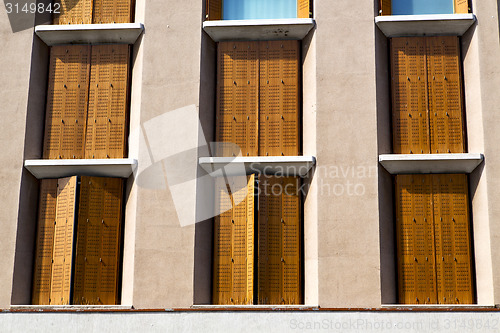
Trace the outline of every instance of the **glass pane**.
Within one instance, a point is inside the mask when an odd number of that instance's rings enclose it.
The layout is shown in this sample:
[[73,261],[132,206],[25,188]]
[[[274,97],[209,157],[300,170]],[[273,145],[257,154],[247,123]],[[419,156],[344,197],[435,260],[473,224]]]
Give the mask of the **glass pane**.
[[392,0],[392,15],[404,15],[427,14],[454,14],[453,0]]
[[293,18],[297,18],[297,0],[223,0],[223,19],[226,20],[260,19],[270,19]]

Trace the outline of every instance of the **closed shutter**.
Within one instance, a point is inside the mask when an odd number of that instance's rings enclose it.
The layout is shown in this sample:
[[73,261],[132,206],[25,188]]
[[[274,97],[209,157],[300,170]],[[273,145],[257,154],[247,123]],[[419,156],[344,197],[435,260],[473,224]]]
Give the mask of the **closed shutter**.
[[310,16],[310,0],[297,0],[297,11],[298,9],[297,17],[300,18],[309,18]]
[[471,260],[470,221],[469,217],[467,175],[433,175],[433,195],[435,228],[437,288],[438,294],[438,304],[472,304],[474,300],[472,283]]
[[435,267],[434,230],[432,208],[432,189],[431,176],[425,175],[397,175],[396,180],[396,225],[398,280],[399,286],[399,302],[403,304],[433,304],[437,303]]
[[259,304],[302,304],[301,285],[302,281],[301,252],[301,198],[299,190],[300,186],[300,178],[290,177],[271,177],[261,176],[259,180],[259,214],[258,237],[258,296]]
[[217,156],[237,156],[240,148],[243,156],[258,156],[257,134],[259,85],[258,74],[258,42],[220,42],[218,46],[218,68],[217,91],[216,120],[216,141],[223,144],[217,148]]
[[91,77],[90,82],[85,155],[87,159],[100,158],[126,158],[126,149],[128,110],[129,61],[129,45],[99,45],[92,47]]
[[299,129],[299,62],[300,54],[299,41],[266,41],[260,43],[259,51],[260,67],[259,120],[259,156],[296,156],[300,154]]
[[128,23],[132,22],[132,18],[134,10],[134,2],[131,0],[93,0],[94,4],[93,23],[99,24],[118,23]]
[[222,20],[222,1],[224,0],[206,0],[206,19],[209,20]]
[[40,194],[36,241],[35,264],[33,280],[32,305],[50,305],[50,292],[52,269],[52,264],[54,244],[54,234],[56,218],[57,186],[57,179],[49,179],[45,180],[41,180],[40,187]]
[[391,38],[391,47],[392,96],[393,112],[392,116],[393,122],[393,147],[394,153],[400,154],[423,153],[430,153],[429,140],[426,80],[427,80],[426,69],[426,46],[425,39],[416,37],[406,38]]
[[111,305],[117,304],[119,295],[118,289],[119,273],[119,260],[121,243],[123,187],[123,179],[116,178],[82,177],[81,184],[79,215],[79,224],[77,234],[76,256],[75,263],[75,278],[73,304],[80,304]]
[[93,0],[55,0],[55,5],[58,4],[60,5],[60,14],[54,14],[54,24],[92,24],[92,18]]
[[379,14],[382,15],[391,15],[392,13],[392,1],[390,0],[378,0],[380,1],[380,5]]
[[444,37],[432,37],[426,38],[427,44],[428,89],[429,99],[431,149],[432,153],[464,153],[464,130],[462,112],[462,94],[459,41],[458,37],[450,36]]
[[85,126],[87,109],[90,62],[90,46],[84,45],[67,45],[65,46],[53,46],[51,50],[45,126],[43,158],[48,159],[84,159]]
[[254,191],[255,175],[246,177],[247,186],[233,193],[229,190],[235,188],[235,184],[239,184],[235,177],[226,179],[222,178],[216,179],[216,210],[222,213],[215,218],[214,259],[214,281],[213,304],[253,304],[254,264],[253,260],[254,254]]
[[54,235],[53,263],[50,296],[50,305],[66,305],[70,304],[70,295],[72,282],[71,280],[72,268],[73,248],[75,221],[76,195],[77,176],[59,179],[57,185],[57,198],[56,219]]
[[464,14],[469,13],[469,5],[468,0],[454,0],[454,10],[456,14]]

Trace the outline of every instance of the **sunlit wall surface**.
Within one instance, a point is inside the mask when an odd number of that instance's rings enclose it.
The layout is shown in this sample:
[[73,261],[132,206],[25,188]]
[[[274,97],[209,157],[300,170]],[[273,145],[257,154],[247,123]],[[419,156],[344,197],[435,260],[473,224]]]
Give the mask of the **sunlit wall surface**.
[[223,19],[226,20],[262,19],[272,19],[293,18],[297,18],[297,0],[223,0]]
[[392,15],[404,15],[427,14],[454,14],[453,0],[392,0]]

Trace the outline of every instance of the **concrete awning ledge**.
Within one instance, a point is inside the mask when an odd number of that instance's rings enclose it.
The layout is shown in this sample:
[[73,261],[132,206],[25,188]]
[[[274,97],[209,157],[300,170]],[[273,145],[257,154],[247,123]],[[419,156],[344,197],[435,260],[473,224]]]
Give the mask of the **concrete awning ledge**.
[[295,19],[270,19],[248,20],[225,20],[207,21],[203,22],[203,30],[216,42],[225,41],[248,40],[302,40],[314,26],[314,20],[310,18],[299,18]]
[[451,35],[461,36],[472,26],[476,19],[475,14],[434,14],[432,15],[395,15],[379,16],[375,17],[375,23],[385,35],[387,37],[422,36]]
[[298,176],[303,177],[307,175],[316,162],[315,156],[257,156],[255,157],[200,157],[199,162],[200,166],[208,173],[214,177],[217,177],[225,175],[229,176],[240,175],[246,175],[254,173],[259,173],[271,175],[294,176]]
[[63,25],[39,25],[35,27],[35,33],[44,43],[50,46],[61,44],[92,43],[109,43],[134,44],[145,28],[142,23],[121,23],[119,24],[85,24]]
[[96,176],[107,177],[128,178],[137,167],[137,160],[133,159],[88,159],[54,160],[49,160],[26,160],[24,164],[27,170],[31,172],[37,179],[62,178],[76,175],[83,176]]
[[483,161],[484,157],[482,154],[470,153],[464,154],[387,154],[379,156],[379,162],[390,174],[425,174],[448,173],[472,173],[479,164]]

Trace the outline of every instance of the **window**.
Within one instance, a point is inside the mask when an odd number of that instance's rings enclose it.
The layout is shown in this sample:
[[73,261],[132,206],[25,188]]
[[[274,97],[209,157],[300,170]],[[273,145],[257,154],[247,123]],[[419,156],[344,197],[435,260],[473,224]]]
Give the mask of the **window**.
[[217,152],[217,156],[238,156],[240,148],[243,156],[295,156],[300,155],[300,114],[299,110],[300,78],[300,43],[296,41],[265,41],[261,42],[218,42],[218,66],[216,120],[216,141],[222,143]]
[[302,304],[302,266],[301,262],[302,230],[300,183],[300,178],[263,176],[245,176],[216,179],[216,210],[221,213],[215,218],[214,247],[214,278],[213,303],[223,305],[264,304]]
[[208,20],[234,20],[257,19],[274,19],[297,18],[310,18],[310,0],[234,0],[207,0],[206,8],[207,12],[206,16]]
[[380,0],[380,11],[381,15],[408,15],[431,14],[441,14],[468,13],[469,11],[468,0]]
[[445,153],[465,153],[465,129],[463,115],[463,100],[460,50],[458,37],[446,37],[407,37],[391,39],[392,113],[393,125],[393,152],[400,154]]
[[470,225],[467,176],[462,174],[451,175],[445,174],[433,175],[396,175],[396,214],[397,260],[399,287],[399,302],[403,304],[472,304],[474,300],[472,281],[472,271]]
[[36,305],[113,305],[118,303],[119,297],[118,285],[119,279],[123,200],[123,180],[118,178],[83,177],[79,179],[75,176],[67,178],[42,180],[41,184],[36,242],[35,265],[33,280],[32,303]]
[[54,14],[54,24],[84,24],[117,23],[129,23],[133,22],[134,6],[134,1],[130,0],[56,0],[56,4],[60,4],[60,14]]
[[122,158],[126,157],[126,134],[127,136],[130,60],[130,47],[126,45],[65,45],[51,47],[46,117],[43,154],[44,159],[67,159]]

